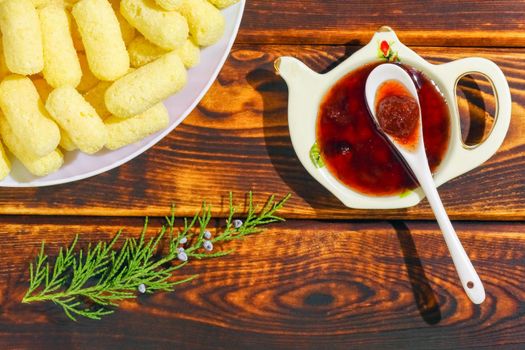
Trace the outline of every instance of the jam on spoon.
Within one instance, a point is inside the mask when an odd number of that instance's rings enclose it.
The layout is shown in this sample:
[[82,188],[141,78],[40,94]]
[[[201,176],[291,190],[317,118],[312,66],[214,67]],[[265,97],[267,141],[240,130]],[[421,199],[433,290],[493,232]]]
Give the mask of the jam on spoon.
[[418,132],[420,112],[418,102],[412,97],[403,84],[396,80],[388,80],[381,84],[378,89],[376,95],[376,115],[378,123],[381,129],[395,139],[399,143],[413,149],[416,145],[419,136]]

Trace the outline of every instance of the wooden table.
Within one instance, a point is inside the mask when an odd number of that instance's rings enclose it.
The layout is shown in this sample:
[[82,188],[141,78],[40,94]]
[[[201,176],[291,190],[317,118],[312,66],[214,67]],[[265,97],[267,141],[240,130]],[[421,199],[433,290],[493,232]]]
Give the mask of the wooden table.
[[[190,117],[163,141],[127,165],[87,180],[49,188],[0,190],[1,235],[0,276],[0,342],[2,349],[137,348],[238,348],[242,349],[297,348],[303,349],[500,348],[525,348],[525,74],[525,1],[433,1],[249,0],[238,40],[216,83]],[[317,71],[327,71],[368,41],[380,25],[392,25],[401,40],[431,62],[444,62],[467,56],[481,56],[495,61],[505,73],[513,93],[513,114],[510,130],[501,150],[484,165],[444,185],[440,192],[466,250],[484,282],[488,299],[480,306],[472,305],[463,292],[444,243],[427,202],[405,210],[372,211],[347,209],[311,178],[301,166],[292,148],[287,127],[287,87],[273,71],[273,60],[282,55],[295,55]],[[148,296],[124,303],[117,313],[99,321],[70,322],[54,304],[23,305],[19,302],[27,286],[27,265],[45,239],[53,253],[80,232],[81,243],[109,238],[121,227],[129,235],[139,234],[144,216],[164,216],[175,201],[177,217],[192,215],[205,197],[214,206],[214,215],[224,218],[227,198],[230,189],[242,203],[246,192],[253,190],[259,203],[272,193],[294,195],[282,213],[289,221],[271,226],[264,233],[233,244],[238,252],[221,260],[192,262],[184,273],[198,273],[202,277],[171,292]]]

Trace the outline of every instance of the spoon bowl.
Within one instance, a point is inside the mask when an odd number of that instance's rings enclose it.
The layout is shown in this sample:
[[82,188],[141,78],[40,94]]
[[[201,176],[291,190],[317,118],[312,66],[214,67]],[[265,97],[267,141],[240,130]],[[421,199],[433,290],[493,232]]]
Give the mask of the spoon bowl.
[[[436,188],[425,151],[422,128],[422,121],[417,90],[410,76],[400,66],[393,64],[381,64],[372,71],[367,79],[365,89],[365,98],[369,109],[378,128],[384,134],[401,156],[414,174],[427,198],[443,234],[464,290],[473,303],[480,304],[485,300],[485,291],[481,281],[462,245],[453,227],[442,203]],[[411,133],[412,137],[409,144],[404,143],[402,139],[383,129],[377,113],[378,99],[378,91],[389,82],[395,82],[403,87],[403,96],[413,99],[417,104],[417,124]]]
[[[375,123],[383,133],[403,156],[404,159],[409,158],[414,162],[422,162],[427,160],[424,146],[421,116],[421,109],[419,105],[419,100],[417,90],[411,78],[405,70],[398,65],[394,64],[382,64],[375,68],[370,74],[367,79],[365,87],[365,97],[370,113],[373,117]],[[383,86],[390,82],[397,82],[403,89],[404,95],[410,97],[416,102],[418,109],[418,119],[415,132],[415,136],[410,148],[405,144],[398,142],[399,139],[384,131],[378,119],[377,111],[378,99],[378,92]]]

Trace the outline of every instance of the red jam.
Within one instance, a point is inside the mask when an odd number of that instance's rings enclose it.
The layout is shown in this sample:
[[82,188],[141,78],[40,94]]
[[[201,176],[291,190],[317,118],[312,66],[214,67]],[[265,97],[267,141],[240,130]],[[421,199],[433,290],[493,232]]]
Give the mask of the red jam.
[[[344,184],[361,193],[372,195],[395,195],[417,187],[417,182],[394,149],[377,128],[368,109],[365,99],[365,85],[368,74],[379,64],[369,64],[352,72],[337,82],[325,96],[320,108],[317,125],[317,138],[322,158],[329,171]],[[424,143],[431,170],[435,170],[441,162],[447,150],[450,131],[450,120],[447,103],[436,85],[421,72],[407,66],[401,65],[411,76],[416,86],[421,112]]]
[[412,97],[403,84],[396,80],[388,80],[379,86],[376,95],[375,108],[377,120],[381,129],[387,134],[391,136],[396,143],[407,148],[412,149],[417,145],[419,135],[418,131],[419,123],[419,111],[418,102]]

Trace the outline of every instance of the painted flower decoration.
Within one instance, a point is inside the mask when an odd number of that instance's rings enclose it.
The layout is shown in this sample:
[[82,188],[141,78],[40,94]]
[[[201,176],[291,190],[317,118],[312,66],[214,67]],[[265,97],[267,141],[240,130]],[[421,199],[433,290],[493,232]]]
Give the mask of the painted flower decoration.
[[384,56],[384,57],[388,57],[388,55],[390,51],[390,46],[386,40],[383,40],[380,44],[380,49],[382,52]]
[[379,42],[378,49],[378,58],[387,60],[387,62],[400,62],[397,51],[394,50],[392,46],[395,42],[394,41],[390,42],[385,41],[387,40],[381,40],[383,41]]

